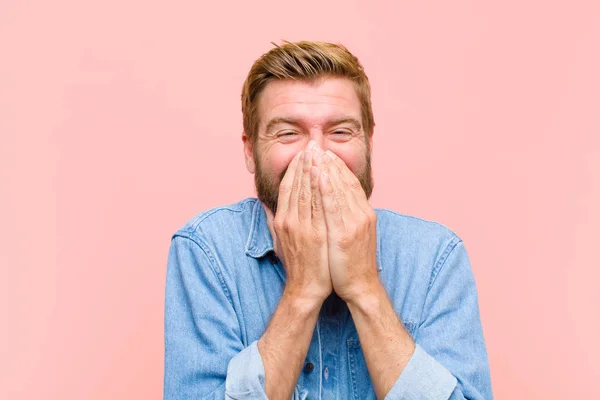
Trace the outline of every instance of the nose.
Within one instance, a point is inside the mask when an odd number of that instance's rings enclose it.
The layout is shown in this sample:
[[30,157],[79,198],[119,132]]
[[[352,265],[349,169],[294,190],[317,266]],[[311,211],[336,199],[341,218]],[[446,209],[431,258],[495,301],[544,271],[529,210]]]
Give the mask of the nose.
[[316,146],[320,148],[324,151],[328,150],[324,147],[326,145],[324,135],[321,129],[317,128],[310,130],[309,140],[314,140],[316,144]]

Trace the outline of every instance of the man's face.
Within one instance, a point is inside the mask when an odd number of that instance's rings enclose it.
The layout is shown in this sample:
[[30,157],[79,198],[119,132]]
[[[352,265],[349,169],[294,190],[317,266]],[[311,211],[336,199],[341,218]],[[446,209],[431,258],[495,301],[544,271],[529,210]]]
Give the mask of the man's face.
[[249,171],[255,174],[255,182],[258,198],[275,213],[278,199],[279,185],[292,159],[299,151],[303,150],[311,139],[325,151],[329,149],[343,160],[351,171],[357,176],[367,196],[370,197],[373,187],[370,159],[372,143],[363,130],[360,103],[352,82],[344,78],[325,78],[314,82],[292,81],[273,81],[268,83],[259,97],[259,111],[260,119],[257,140],[254,146],[244,137],[246,164]]

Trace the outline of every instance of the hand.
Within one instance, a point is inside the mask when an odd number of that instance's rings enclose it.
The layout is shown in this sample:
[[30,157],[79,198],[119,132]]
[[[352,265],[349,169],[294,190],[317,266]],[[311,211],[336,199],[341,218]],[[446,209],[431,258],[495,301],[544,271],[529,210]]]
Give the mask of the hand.
[[365,193],[357,177],[349,170],[344,161],[328,150],[322,157],[318,155],[315,159],[320,172],[319,185],[327,228],[327,234],[329,266],[333,287],[338,296],[347,302],[352,302],[359,296],[372,292],[380,283],[377,270],[376,249],[376,214],[369,204]]
[[332,291],[332,284],[328,266],[327,239],[327,231],[319,187],[319,170],[311,164],[315,144],[312,140],[305,149],[296,155],[289,165],[286,173],[280,184],[277,210],[275,217],[266,207],[267,215],[273,226],[275,246],[279,256],[283,262],[287,277],[284,294],[295,296],[309,300],[323,301]]

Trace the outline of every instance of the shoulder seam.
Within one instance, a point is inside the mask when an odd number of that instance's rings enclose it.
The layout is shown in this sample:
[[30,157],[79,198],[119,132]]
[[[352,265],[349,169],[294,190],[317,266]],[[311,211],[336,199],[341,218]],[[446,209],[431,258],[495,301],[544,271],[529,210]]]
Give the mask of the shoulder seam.
[[428,287],[428,293],[431,288],[441,269],[449,256],[459,243],[463,242],[458,236],[454,236],[451,240],[433,268]]
[[192,232],[189,232],[189,236],[183,233],[176,232],[173,236],[172,240],[173,239],[178,236],[187,239],[196,244],[205,255],[210,263],[210,267],[213,272],[217,278],[225,295],[229,302],[231,306],[235,309],[230,290],[225,282],[221,268],[217,266],[217,261],[213,256],[208,245],[199,237]]
[[439,226],[442,227],[447,230],[455,236],[458,236],[454,231],[447,226],[437,221],[427,219],[411,215],[409,215],[397,212],[389,209],[381,208],[376,208],[373,210],[385,212],[398,216],[412,219],[427,223],[434,224]]
[[237,213],[241,213],[245,207],[246,204],[250,202],[255,201],[255,198],[248,198],[243,200],[235,204],[239,205],[239,208],[232,208],[231,205],[227,205],[213,208],[203,212],[196,216],[196,220],[189,226],[178,229],[172,236],[172,238],[179,234],[183,232],[187,232],[195,234],[199,226],[205,219],[219,211],[225,210]]

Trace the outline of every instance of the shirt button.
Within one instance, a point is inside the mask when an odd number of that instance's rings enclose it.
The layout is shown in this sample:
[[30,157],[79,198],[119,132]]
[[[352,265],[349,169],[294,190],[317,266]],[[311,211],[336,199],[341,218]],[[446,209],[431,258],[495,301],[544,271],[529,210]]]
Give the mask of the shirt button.
[[328,380],[329,375],[329,371],[328,367],[325,367],[324,372],[324,376],[325,380]]
[[304,369],[305,372],[308,373],[312,372],[314,369],[314,364],[311,362],[309,362],[305,364]]

